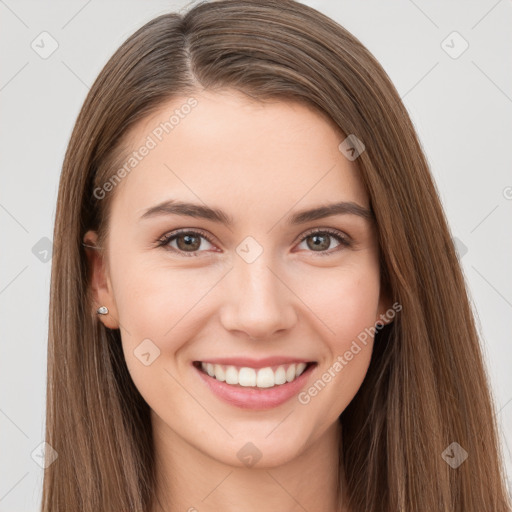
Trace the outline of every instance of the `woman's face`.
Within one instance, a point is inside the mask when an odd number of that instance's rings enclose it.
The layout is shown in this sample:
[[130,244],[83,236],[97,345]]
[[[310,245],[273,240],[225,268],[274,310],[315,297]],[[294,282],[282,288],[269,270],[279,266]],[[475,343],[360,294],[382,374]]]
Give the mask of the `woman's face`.
[[[100,193],[113,195],[107,248],[108,268],[95,261],[94,284],[98,305],[106,305],[111,313],[100,319],[110,328],[120,328],[124,355],[134,383],[151,408],[154,429],[158,436],[179,438],[202,453],[234,466],[247,464],[246,456],[261,457],[258,466],[281,464],[298,456],[334,426],[362,383],[369,364],[373,342],[366,329],[373,327],[390,306],[381,294],[376,230],[370,219],[356,213],[370,207],[356,165],[337,148],[346,137],[316,111],[294,102],[256,103],[237,92],[225,91],[196,93],[195,102],[185,97],[174,100],[135,128],[130,135],[126,171]],[[345,201],[350,208],[328,215],[306,212]],[[198,362],[210,363],[216,377],[202,371]],[[94,242],[96,233],[89,232],[83,240]]]

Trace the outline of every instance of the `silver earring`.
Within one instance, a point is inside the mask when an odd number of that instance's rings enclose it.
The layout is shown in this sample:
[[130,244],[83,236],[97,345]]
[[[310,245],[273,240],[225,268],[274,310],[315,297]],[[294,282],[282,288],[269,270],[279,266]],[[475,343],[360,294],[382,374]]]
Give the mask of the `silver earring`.
[[108,314],[108,308],[106,306],[102,306],[97,309],[97,313],[101,315],[105,315]]

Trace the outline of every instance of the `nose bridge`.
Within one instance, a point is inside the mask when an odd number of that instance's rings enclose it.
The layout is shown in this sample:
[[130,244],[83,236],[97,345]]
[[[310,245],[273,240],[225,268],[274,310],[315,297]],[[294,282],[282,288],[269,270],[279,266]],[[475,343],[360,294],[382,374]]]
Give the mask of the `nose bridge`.
[[278,301],[279,289],[282,285],[272,270],[272,261],[268,258],[261,255],[257,260],[251,263],[247,263],[244,261],[238,261],[236,271],[235,278],[239,283],[240,290],[242,290],[241,299],[247,298],[252,302],[254,302],[253,306],[271,304]]
[[249,336],[261,338],[268,337],[277,331],[289,328],[295,319],[293,308],[292,292],[283,284],[284,279],[274,268],[270,252],[264,251],[253,261],[247,260],[242,257],[237,257],[232,271],[228,280],[227,312],[224,318],[224,326],[228,329],[245,331]]

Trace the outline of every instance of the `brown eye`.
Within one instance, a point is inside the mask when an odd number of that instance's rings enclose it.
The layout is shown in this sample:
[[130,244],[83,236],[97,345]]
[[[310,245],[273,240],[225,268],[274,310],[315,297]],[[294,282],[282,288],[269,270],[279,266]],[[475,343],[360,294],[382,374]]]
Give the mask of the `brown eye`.
[[[307,234],[302,238],[301,243],[306,242],[307,246],[310,251],[318,253],[320,255],[329,255],[345,247],[350,247],[351,244],[348,238],[339,232],[330,230],[317,230],[308,234]],[[332,250],[328,250],[331,248],[333,238],[338,242],[338,246]]]
[[331,235],[319,234],[315,234],[307,237],[308,247],[315,250],[317,249],[322,250],[326,250],[330,248],[331,242]]
[[179,250],[187,251],[191,251],[199,249],[201,242],[201,237],[193,234],[180,234],[175,237],[177,244]]
[[[159,241],[158,246],[163,247],[167,250],[177,253],[184,256],[197,256],[206,249],[200,250],[203,240],[212,245],[210,238],[204,233],[191,230],[182,230],[182,231],[171,233],[162,237]],[[176,242],[176,246],[170,245]]]

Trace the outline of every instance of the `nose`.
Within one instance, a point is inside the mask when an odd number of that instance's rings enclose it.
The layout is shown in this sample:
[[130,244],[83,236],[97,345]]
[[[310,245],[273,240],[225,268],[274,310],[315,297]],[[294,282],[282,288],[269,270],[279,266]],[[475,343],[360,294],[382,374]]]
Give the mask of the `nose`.
[[269,339],[290,330],[296,323],[297,317],[294,305],[295,296],[286,283],[285,275],[272,267],[268,258],[264,257],[264,252],[255,262],[248,263],[241,259],[238,260],[224,282],[225,303],[221,313],[221,322],[226,330],[233,332],[242,332],[252,340],[260,340]]

